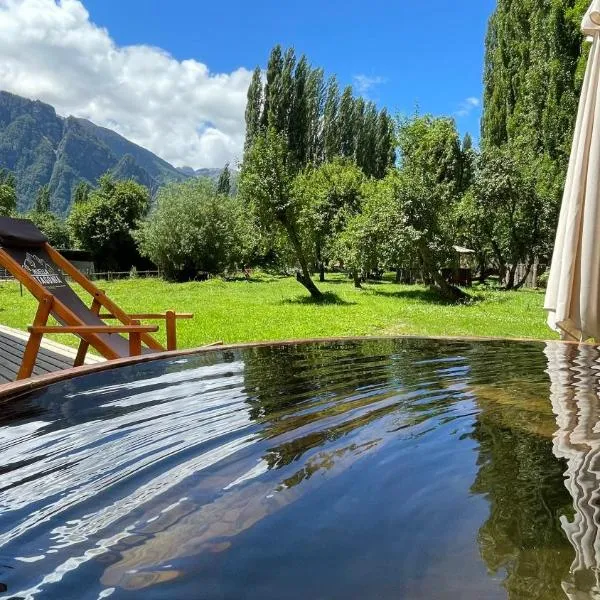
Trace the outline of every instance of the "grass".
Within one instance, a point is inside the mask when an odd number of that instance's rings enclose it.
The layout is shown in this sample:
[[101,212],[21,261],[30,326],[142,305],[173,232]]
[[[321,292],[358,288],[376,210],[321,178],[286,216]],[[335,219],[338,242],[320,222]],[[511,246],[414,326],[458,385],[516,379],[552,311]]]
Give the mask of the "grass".
[[[507,292],[481,288],[472,290],[473,302],[459,305],[441,303],[426,287],[400,285],[388,282],[365,284],[363,290],[357,290],[344,276],[332,275],[327,282],[318,285],[325,294],[325,302],[315,304],[293,278],[276,277],[260,274],[250,282],[244,280],[226,281],[215,279],[200,283],[170,284],[158,279],[141,279],[99,282],[99,287],[128,312],[176,310],[196,313],[193,321],[180,321],[178,325],[178,344],[179,348],[192,347],[220,340],[226,343],[302,338],[369,335],[468,336],[552,339],[556,337],[546,326],[542,292],[530,290]],[[37,307],[33,299],[25,290],[21,298],[18,284],[14,282],[0,283],[0,324],[23,329],[32,322]],[[75,337],[63,335],[53,338],[71,345],[77,345]]]

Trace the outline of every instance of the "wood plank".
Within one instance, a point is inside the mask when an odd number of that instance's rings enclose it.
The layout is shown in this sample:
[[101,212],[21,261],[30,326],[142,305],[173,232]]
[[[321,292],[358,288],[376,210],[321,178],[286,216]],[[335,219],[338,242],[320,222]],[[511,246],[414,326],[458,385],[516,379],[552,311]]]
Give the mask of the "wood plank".
[[[27,333],[22,331],[0,326],[0,384],[14,382],[20,369],[28,337]],[[43,345],[40,349],[33,370],[33,375],[40,375],[72,368],[76,353],[76,350],[57,343],[44,341]],[[103,362],[102,358],[91,354],[86,360],[87,364]]]

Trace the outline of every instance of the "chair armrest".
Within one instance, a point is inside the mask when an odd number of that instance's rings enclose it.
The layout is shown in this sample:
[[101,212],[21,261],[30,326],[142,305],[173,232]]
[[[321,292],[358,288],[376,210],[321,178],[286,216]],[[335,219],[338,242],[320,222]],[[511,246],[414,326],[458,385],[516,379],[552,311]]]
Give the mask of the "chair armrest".
[[107,333],[150,333],[158,331],[158,326],[154,325],[125,325],[105,326],[96,325],[92,326],[29,326],[27,330],[31,333],[43,334],[50,333],[92,334]]
[[[143,313],[141,314],[128,314],[128,318],[129,317],[133,319],[146,320],[166,320],[168,317],[167,313]],[[195,315],[192,313],[174,313],[174,319],[192,319]],[[101,314],[98,316],[102,319],[117,319],[114,315],[108,313],[106,314]]]

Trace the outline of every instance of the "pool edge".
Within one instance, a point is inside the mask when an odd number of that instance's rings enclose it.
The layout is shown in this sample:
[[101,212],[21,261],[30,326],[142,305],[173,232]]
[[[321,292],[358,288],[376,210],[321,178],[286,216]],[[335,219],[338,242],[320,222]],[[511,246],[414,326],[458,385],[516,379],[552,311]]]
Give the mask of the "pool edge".
[[403,336],[347,336],[263,341],[216,345],[209,345],[172,351],[160,352],[133,357],[128,357],[110,360],[95,364],[74,367],[0,385],[0,401],[5,400],[8,396],[13,397],[56,383],[87,375],[125,366],[159,360],[218,351],[270,346],[284,346],[328,342],[358,341],[371,340],[397,340],[402,339],[477,342],[506,342],[537,343],[541,344],[552,343],[572,345],[598,345],[587,342],[522,338],[480,337],[458,336],[429,336],[405,335]]

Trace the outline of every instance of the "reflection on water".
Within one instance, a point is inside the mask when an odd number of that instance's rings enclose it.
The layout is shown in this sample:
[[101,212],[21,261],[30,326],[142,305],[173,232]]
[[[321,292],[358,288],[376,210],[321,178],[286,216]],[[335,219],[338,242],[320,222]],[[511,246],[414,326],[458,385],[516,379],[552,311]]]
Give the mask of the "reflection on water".
[[563,583],[563,588],[568,598],[575,600],[593,598],[600,598],[599,570],[600,566],[600,408],[598,370],[600,366],[600,356],[597,349],[590,346],[549,345],[546,351],[551,379],[551,399],[558,427],[554,441],[554,452],[556,456],[566,459],[565,484],[572,497],[574,513],[572,519],[562,518],[561,525],[575,552],[569,576]]
[[4,403],[0,409],[0,598],[128,598],[255,598],[566,599],[600,598],[597,575],[600,546],[598,504],[600,431],[596,349],[554,344],[483,343],[379,340],[222,351],[131,367],[77,379]]

